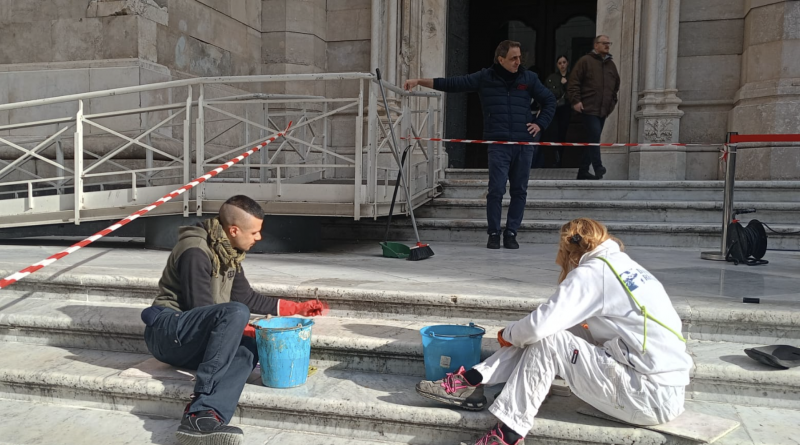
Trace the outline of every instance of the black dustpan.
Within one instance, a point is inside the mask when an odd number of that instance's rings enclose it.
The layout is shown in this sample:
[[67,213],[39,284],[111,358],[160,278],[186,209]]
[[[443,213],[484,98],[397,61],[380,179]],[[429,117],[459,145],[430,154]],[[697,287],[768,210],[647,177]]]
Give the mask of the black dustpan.
[[800,366],[800,348],[786,345],[773,345],[754,348],[748,348],[744,350],[749,357],[761,363],[774,367],[782,369],[786,369]]

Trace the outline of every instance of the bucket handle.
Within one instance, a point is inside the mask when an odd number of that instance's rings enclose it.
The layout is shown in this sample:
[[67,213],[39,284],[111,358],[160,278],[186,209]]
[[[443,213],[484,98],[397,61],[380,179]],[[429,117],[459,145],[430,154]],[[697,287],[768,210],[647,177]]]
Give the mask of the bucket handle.
[[[486,329],[483,327],[470,322],[468,327],[474,327],[482,330],[484,332],[477,334],[471,334],[466,337],[472,338],[483,335],[485,335]],[[462,335],[449,335],[437,334],[431,331],[429,334],[433,337],[448,338],[465,337]]]

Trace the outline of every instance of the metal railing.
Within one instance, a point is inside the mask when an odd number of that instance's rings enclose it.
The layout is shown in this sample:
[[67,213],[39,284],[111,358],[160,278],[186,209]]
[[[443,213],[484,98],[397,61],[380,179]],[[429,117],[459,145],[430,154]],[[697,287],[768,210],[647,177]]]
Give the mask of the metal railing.
[[[164,208],[161,213],[203,214],[216,211],[219,204],[233,194],[244,193],[263,203],[267,213],[361,217],[377,217],[387,213],[393,179],[398,169],[389,152],[385,114],[390,113],[403,136],[441,137],[443,126],[443,96],[437,92],[411,92],[383,83],[391,95],[390,111],[378,104],[376,79],[367,73],[312,74],[195,78],[0,105],[0,112],[34,107],[39,116],[53,117],[53,108],[74,107],[71,114],[48,119],[15,122],[0,126],[0,227],[108,219],[125,214],[130,208],[157,198],[182,183],[264,141],[291,121],[295,122],[286,137],[242,163],[184,195],[183,201]],[[434,196],[448,160],[440,143],[416,141],[405,166],[412,191],[412,204],[416,207]],[[350,93],[332,99],[324,96],[253,93],[242,89],[256,86],[264,89],[286,88],[304,90],[348,84]],[[122,97],[133,97],[135,102],[150,105],[135,107],[113,106]],[[397,213],[408,212],[407,203],[401,203]]]

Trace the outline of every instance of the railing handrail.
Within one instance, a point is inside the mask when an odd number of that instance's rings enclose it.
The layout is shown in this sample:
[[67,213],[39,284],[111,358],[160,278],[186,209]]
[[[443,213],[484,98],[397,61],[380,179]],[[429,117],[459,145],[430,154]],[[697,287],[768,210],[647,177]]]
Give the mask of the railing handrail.
[[[4,104],[0,104],[0,111],[39,106],[81,100],[91,99],[170,88],[190,86],[202,84],[246,83],[265,82],[300,81],[375,79],[374,75],[370,73],[351,72],[347,73],[288,74],[270,75],[233,76],[211,77],[201,77],[126,87],[39,99]],[[386,88],[398,94],[417,97],[438,97],[441,93],[436,92],[408,92],[396,86],[382,82]]]

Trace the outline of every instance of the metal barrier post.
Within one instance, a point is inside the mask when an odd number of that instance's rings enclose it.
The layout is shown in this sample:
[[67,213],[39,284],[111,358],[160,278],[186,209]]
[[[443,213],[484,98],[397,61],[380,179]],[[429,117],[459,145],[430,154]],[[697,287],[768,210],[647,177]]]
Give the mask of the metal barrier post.
[[723,218],[721,243],[719,251],[710,251],[701,253],[701,259],[719,261],[726,261],[728,233],[728,225],[732,222],[733,208],[733,197],[735,178],[736,150],[736,144],[730,144],[731,135],[739,134],[735,132],[731,132],[727,134],[726,142],[726,150],[727,156],[725,182],[724,183]]
[[[198,116],[196,120],[196,176],[199,177],[203,175],[204,171],[204,144],[205,140],[204,135],[204,95],[205,91],[204,84],[201,83],[199,87],[198,106],[197,104]],[[202,204],[204,188],[204,184],[200,184],[196,189],[196,205],[195,212],[198,217],[202,217]]]
[[360,220],[361,214],[361,194],[363,181],[362,177],[363,149],[363,136],[364,114],[364,79],[359,79],[359,88],[358,105],[355,129],[355,149],[354,194],[354,220]]
[[[184,159],[183,172],[183,177],[184,183],[188,183],[191,179],[190,171],[192,162],[191,153],[191,119],[192,97],[193,97],[191,84],[187,88],[187,95],[185,115],[183,131],[183,155]],[[189,217],[189,193],[183,193],[183,217]]]
[[74,134],[74,170],[73,174],[74,194],[74,225],[80,225],[80,212],[82,207],[83,195],[83,101],[79,100],[79,109],[76,118],[76,130]]

